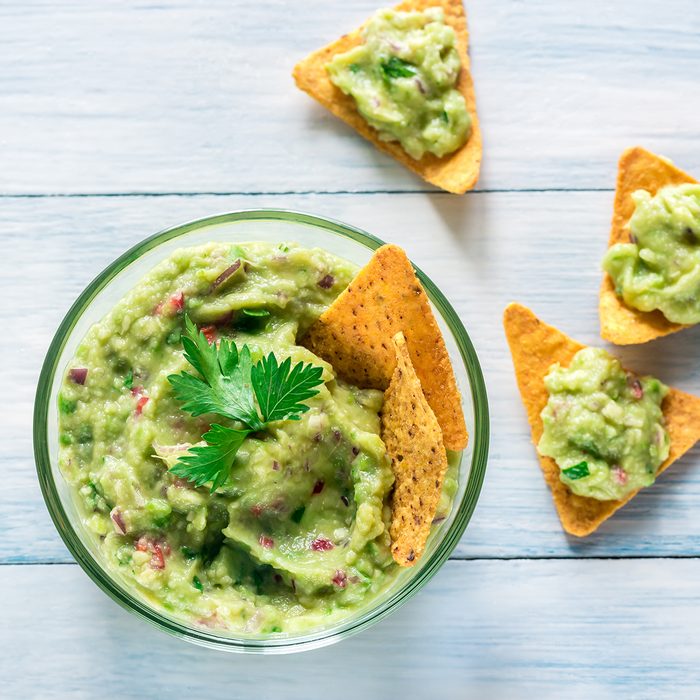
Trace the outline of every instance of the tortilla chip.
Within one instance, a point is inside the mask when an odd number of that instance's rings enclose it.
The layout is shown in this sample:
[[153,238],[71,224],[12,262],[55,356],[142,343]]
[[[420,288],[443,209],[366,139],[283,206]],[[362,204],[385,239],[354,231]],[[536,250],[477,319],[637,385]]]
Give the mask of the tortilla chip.
[[[639,147],[635,147],[625,151],[620,158],[609,247],[615,244],[630,242],[629,221],[635,209],[631,194],[640,189],[646,190],[654,196],[663,186],[697,182],[691,176],[677,168],[667,159],[653,154]],[[681,330],[687,326],[669,322],[660,311],[643,312],[627,306],[615,292],[614,283],[606,272],[601,286],[599,308],[601,335],[604,339],[619,345],[638,344]]]
[[461,398],[445,343],[425,293],[404,251],[396,245],[385,245],[378,249],[372,258],[334,302],[311,327],[301,342],[314,353],[331,363],[339,375],[359,387],[386,390],[396,366],[396,354],[390,339],[401,331],[405,334],[413,365],[422,385],[425,396],[436,416],[444,436],[445,446],[452,450],[463,450],[467,443],[467,431],[461,404]]
[[418,161],[407,154],[398,142],[380,141],[377,131],[367,123],[357,110],[354,99],[344,93],[332,83],[324,66],[336,55],[344,53],[362,43],[362,27],[342,37],[335,42],[313,53],[296,65],[293,74],[297,86],[375,145],[380,150],[390,155],[429,182],[449,192],[461,194],[474,187],[478,179],[482,154],[482,139],[476,109],[474,88],[470,70],[470,60],[467,52],[468,36],[465,12],[461,0],[406,0],[393,9],[400,11],[422,11],[432,7],[440,7],[444,9],[445,22],[455,30],[458,50],[462,65],[457,87],[465,99],[467,108],[472,120],[472,132],[467,142],[458,150],[441,158],[428,153]]
[[397,362],[390,384],[386,391],[382,415],[382,437],[390,457],[395,477],[395,484],[392,501],[392,519],[390,529],[393,559],[402,566],[413,566],[422,556],[440,498],[443,480],[448,466],[447,457],[439,424],[423,393],[420,382],[414,370],[403,333],[397,333],[393,339]]
[[[504,312],[504,325],[513,360],[517,381],[531,428],[533,442],[536,447],[544,430],[540,415],[548,400],[544,379],[552,364],[557,362],[566,367],[575,355],[584,346],[539,320],[532,311],[518,304],[510,304]],[[538,454],[541,467],[551,492],[564,530],[570,534],[582,537],[592,533],[610,516],[636,495],[636,491],[619,501],[602,501],[573,494],[559,479],[560,469],[552,458],[542,456]],[[692,447],[700,438],[700,398],[671,388],[662,405],[671,444],[669,456],[659,467],[658,474],[664,471]]]

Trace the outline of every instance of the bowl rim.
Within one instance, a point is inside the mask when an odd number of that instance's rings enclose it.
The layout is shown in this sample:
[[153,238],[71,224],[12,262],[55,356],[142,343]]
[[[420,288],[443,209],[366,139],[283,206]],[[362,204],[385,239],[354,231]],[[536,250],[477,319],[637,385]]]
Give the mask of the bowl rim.
[[33,417],[33,437],[35,464],[42,494],[52,520],[62,540],[83,571],[113,600],[133,614],[172,635],[202,646],[229,651],[283,653],[322,647],[359,632],[390,614],[425,585],[450,556],[467,527],[481,491],[487,464],[489,444],[489,410],[484,378],[473,344],[458,315],[440,290],[421,269],[414,265],[418,278],[452,333],[468,377],[474,416],[472,457],[467,484],[453,522],[429,559],[421,568],[419,574],[411,578],[376,607],[366,609],[356,618],[351,617],[335,626],[294,637],[244,638],[224,637],[187,625],[165,615],[122,588],[98,563],[83,543],[66,512],[53,480],[48,440],[48,412],[52,385],[62,350],[78,320],[96,296],[120,273],[144,254],[173,239],[195,230],[220,224],[255,221],[282,221],[307,225],[354,241],[373,251],[385,244],[381,239],[361,229],[330,218],[289,209],[258,208],[231,211],[192,220],[166,228],[140,241],[112,262],[90,282],[69,309],[54,335],[41,368],[35,399]]

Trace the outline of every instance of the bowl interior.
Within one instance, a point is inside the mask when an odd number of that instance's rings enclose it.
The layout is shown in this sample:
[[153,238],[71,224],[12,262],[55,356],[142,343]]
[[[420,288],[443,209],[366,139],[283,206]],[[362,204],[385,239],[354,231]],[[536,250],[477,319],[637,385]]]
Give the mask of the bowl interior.
[[411,569],[404,569],[383,595],[338,624],[302,635],[250,636],[235,635],[194,627],[162,610],[153,607],[103,566],[96,537],[83,526],[80,513],[70,488],[58,469],[58,425],[57,398],[65,369],[89,328],[103,317],[154,266],[178,248],[197,245],[212,241],[242,242],[255,240],[275,242],[294,241],[306,247],[321,247],[360,266],[364,265],[382,242],[366,233],[333,221],[293,212],[265,210],[224,214],[169,229],[143,241],[114,262],[89,285],[70,310],[59,329],[49,350],[41,375],[35,408],[35,449],[38,473],[45,499],[58,530],[72,553],[90,576],[115,600],[165,630],[200,644],[235,650],[284,651],[319,646],[358,630],[384,616],[427,581],[449,555],[463,533],[477,500],[484,474],[488,441],[488,412],[482,375],[472,345],[458,317],[437,288],[419,272],[421,280],[435,309],[438,322],[444,335],[463,399],[463,407],[470,438],[468,446],[459,459],[459,485],[449,517],[434,528],[421,561]]

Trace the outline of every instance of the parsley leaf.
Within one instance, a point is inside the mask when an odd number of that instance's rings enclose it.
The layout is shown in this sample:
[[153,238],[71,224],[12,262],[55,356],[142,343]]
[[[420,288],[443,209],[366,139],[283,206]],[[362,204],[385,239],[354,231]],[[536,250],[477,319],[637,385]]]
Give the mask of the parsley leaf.
[[392,56],[386,63],[381,63],[381,68],[386,78],[392,79],[404,77],[411,77],[417,74],[417,68],[413,65],[396,56]]
[[185,455],[181,456],[170,470],[174,475],[187,479],[199,487],[211,482],[211,491],[214,491],[225,483],[235,455],[250,431],[246,430],[237,430],[217,424],[212,424],[208,432],[202,436],[208,445],[191,447]]
[[250,434],[264,429],[272,422],[284,420],[298,420],[309,408],[304,401],[318,394],[318,386],[323,384],[322,368],[300,362],[292,366],[290,357],[279,364],[273,352],[253,365],[249,347],[245,344],[239,351],[234,343],[225,339],[210,345],[205,336],[186,315],[182,341],[185,358],[201,376],[196,376],[187,372],[168,376],[177,400],[182,403],[182,409],[194,415],[215,414],[235,421],[243,426],[233,428],[214,423],[203,437],[206,444],[194,446],[181,456],[171,469],[171,473],[190,481],[199,487],[211,482],[212,493],[225,483],[237,452],[243,442]]
[[322,383],[322,368],[300,362],[291,368],[291,358],[287,358],[279,365],[274,354],[270,353],[252,368],[252,384],[265,423],[282,420],[299,420],[301,414],[309,410],[309,406],[300,403],[318,394],[317,386]]
[[590,472],[586,460],[568,468],[562,469],[562,473],[571,480],[577,480],[589,476]]
[[173,387],[177,400],[183,403],[183,409],[195,416],[212,413],[243,423],[252,430],[258,430],[264,427],[258,415],[250,380],[252,364],[249,348],[244,346],[239,354],[235,344],[222,338],[218,347],[214,344],[210,345],[202,332],[198,330],[187,316],[185,320],[186,331],[182,338],[186,360],[203,376],[200,378],[186,372],[176,375],[171,375],[167,378]]

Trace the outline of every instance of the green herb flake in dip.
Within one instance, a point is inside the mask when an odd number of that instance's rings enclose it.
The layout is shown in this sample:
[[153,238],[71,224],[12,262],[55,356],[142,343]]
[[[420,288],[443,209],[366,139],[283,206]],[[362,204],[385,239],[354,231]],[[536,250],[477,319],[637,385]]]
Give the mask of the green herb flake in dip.
[[[296,342],[355,276],[357,268],[325,251],[294,245],[212,243],[176,251],[148,274],[85,336],[68,368],[60,391],[59,466],[78,498],[85,526],[95,534],[106,569],[137,595],[191,624],[254,634],[301,632],[327,625],[351,615],[386,592],[400,572],[389,551],[390,494],[394,478],[379,431],[383,392],[357,388],[336,378],[332,367]],[[215,422],[219,434],[239,433],[244,425],[221,412],[185,411],[171,380],[191,373],[190,388],[204,400],[216,398],[194,381],[198,372],[184,355],[183,346],[192,335],[191,319],[225,367],[232,362],[229,340],[255,364],[273,355],[277,362],[303,366],[322,370],[316,392],[292,419],[273,420],[258,430],[252,417],[237,450],[221,451],[225,469],[217,471],[217,484],[195,485],[180,461],[195,448],[206,448],[205,436]],[[446,517],[456,489],[456,455],[452,459],[437,517]],[[259,407],[261,417],[277,417],[271,406]],[[230,380],[210,374],[218,387]]]
[[642,189],[634,193],[635,211],[630,220],[630,243],[618,244],[611,247],[604,258],[603,267],[613,280],[616,292],[628,306],[647,312],[659,309],[670,322],[682,324],[700,324],[700,184],[685,184],[663,188],[654,196]]
[[331,81],[346,94],[354,98],[359,112],[368,123],[378,131],[381,140],[398,141],[410,156],[419,161],[428,152],[440,157],[458,150],[468,139],[471,132],[471,121],[463,95],[455,88],[461,68],[454,29],[445,23],[442,8],[431,8],[423,12],[400,12],[389,9],[379,10],[364,28],[364,43],[345,53],[337,55],[327,66]]
[[653,484],[658,468],[669,455],[670,440],[665,428],[661,404],[668,391],[667,387],[652,377],[636,377],[622,368],[618,360],[602,349],[584,348],[575,355],[568,368],[554,364],[544,380],[550,398],[541,414],[544,430],[538,445],[540,454],[553,458],[561,470],[560,479],[575,494],[600,500],[620,500],[632,492]]

